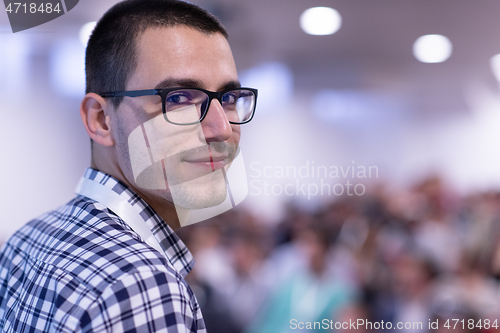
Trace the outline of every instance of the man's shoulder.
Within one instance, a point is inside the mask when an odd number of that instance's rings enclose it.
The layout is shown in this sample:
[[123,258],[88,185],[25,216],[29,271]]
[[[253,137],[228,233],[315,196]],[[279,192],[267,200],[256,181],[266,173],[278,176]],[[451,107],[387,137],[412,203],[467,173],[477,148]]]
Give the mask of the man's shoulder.
[[162,271],[176,280],[184,281],[163,255],[148,245],[119,217],[100,203],[78,195],[68,203],[29,222],[14,234],[5,245],[1,256],[8,257],[29,261],[51,266],[67,275],[72,276],[88,287],[98,292],[103,290],[110,284],[124,276],[140,271]]
[[201,330],[204,326],[195,296],[182,276],[162,254],[147,244],[124,222],[114,213],[101,204],[87,198],[79,196],[60,208],[45,214],[29,222],[12,236],[0,251],[0,327],[44,327],[57,332],[62,328],[72,331],[99,331],[116,327],[120,330],[129,325],[148,326],[146,319],[151,319],[161,328],[179,325]]

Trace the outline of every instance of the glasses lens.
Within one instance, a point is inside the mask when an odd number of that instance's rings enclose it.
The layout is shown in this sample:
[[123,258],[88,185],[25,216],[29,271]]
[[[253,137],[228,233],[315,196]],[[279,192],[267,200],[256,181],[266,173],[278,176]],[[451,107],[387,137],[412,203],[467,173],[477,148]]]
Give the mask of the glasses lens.
[[199,122],[201,117],[202,109],[206,104],[209,98],[208,95],[201,91],[193,89],[184,89],[180,90],[176,90],[169,92],[165,99],[165,117],[167,121],[176,124],[191,124]]
[[222,105],[226,113],[228,120],[233,123],[243,123],[249,120],[252,116],[254,110],[255,102],[255,95],[252,91],[244,89],[236,89],[238,90],[233,90],[226,93],[222,96]]

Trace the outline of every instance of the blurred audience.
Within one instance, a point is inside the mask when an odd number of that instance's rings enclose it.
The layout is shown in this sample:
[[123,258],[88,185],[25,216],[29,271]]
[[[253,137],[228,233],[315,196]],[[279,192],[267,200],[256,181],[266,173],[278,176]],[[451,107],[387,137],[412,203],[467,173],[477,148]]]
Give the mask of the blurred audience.
[[[500,193],[483,193],[462,197],[450,190],[438,176],[431,176],[409,189],[391,192],[379,185],[364,195],[340,197],[314,212],[304,211],[292,203],[287,206],[283,220],[277,225],[258,220],[249,212],[237,208],[206,222],[182,228],[180,233],[197,260],[196,269],[188,276],[202,307],[209,332],[237,333],[353,331],[352,327],[334,327],[334,323],[351,322],[361,319],[374,323],[405,323],[407,327],[397,330],[404,332],[497,332],[500,324]],[[331,327],[300,328],[290,323],[293,318],[296,323],[328,322]],[[361,332],[392,331],[395,327],[378,329],[361,325],[354,330]],[[468,324],[474,321],[473,330]]]

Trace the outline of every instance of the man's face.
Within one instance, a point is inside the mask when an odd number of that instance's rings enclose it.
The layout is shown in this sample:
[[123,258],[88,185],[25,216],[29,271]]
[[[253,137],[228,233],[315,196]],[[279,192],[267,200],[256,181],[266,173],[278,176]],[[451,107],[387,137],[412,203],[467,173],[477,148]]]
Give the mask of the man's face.
[[[240,125],[230,125],[220,103],[213,99],[205,119],[201,123],[185,126],[170,124],[163,118],[160,96],[144,96],[133,98],[125,97],[119,107],[111,113],[111,122],[116,145],[117,161],[127,182],[137,191],[148,198],[167,200],[181,207],[195,209],[214,206],[224,201],[226,194],[226,186],[223,173],[229,166],[237,151],[240,137]],[[237,72],[229,46],[224,36],[218,33],[209,35],[185,26],[179,26],[168,28],[150,28],[137,38],[137,66],[134,73],[127,82],[126,91],[159,88],[200,88],[212,91],[219,91],[238,85]]]

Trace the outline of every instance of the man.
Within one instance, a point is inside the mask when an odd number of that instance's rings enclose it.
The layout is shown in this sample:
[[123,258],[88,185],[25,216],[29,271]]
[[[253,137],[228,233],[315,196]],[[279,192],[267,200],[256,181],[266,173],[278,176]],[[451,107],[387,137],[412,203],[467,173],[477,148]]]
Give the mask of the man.
[[92,141],[92,163],[77,187],[78,196],[67,204],[30,222],[11,237],[0,252],[0,332],[205,332],[205,326],[198,302],[184,279],[194,264],[191,254],[172,230],[186,224],[190,211],[219,205],[228,200],[230,164],[235,164],[239,153],[240,125],[251,120],[255,109],[256,90],[239,86],[236,70],[224,29],[214,17],[194,5],[176,0],[128,0],[114,6],[99,21],[88,43],[86,54],[87,93],[82,101],[80,111],[84,125]]

